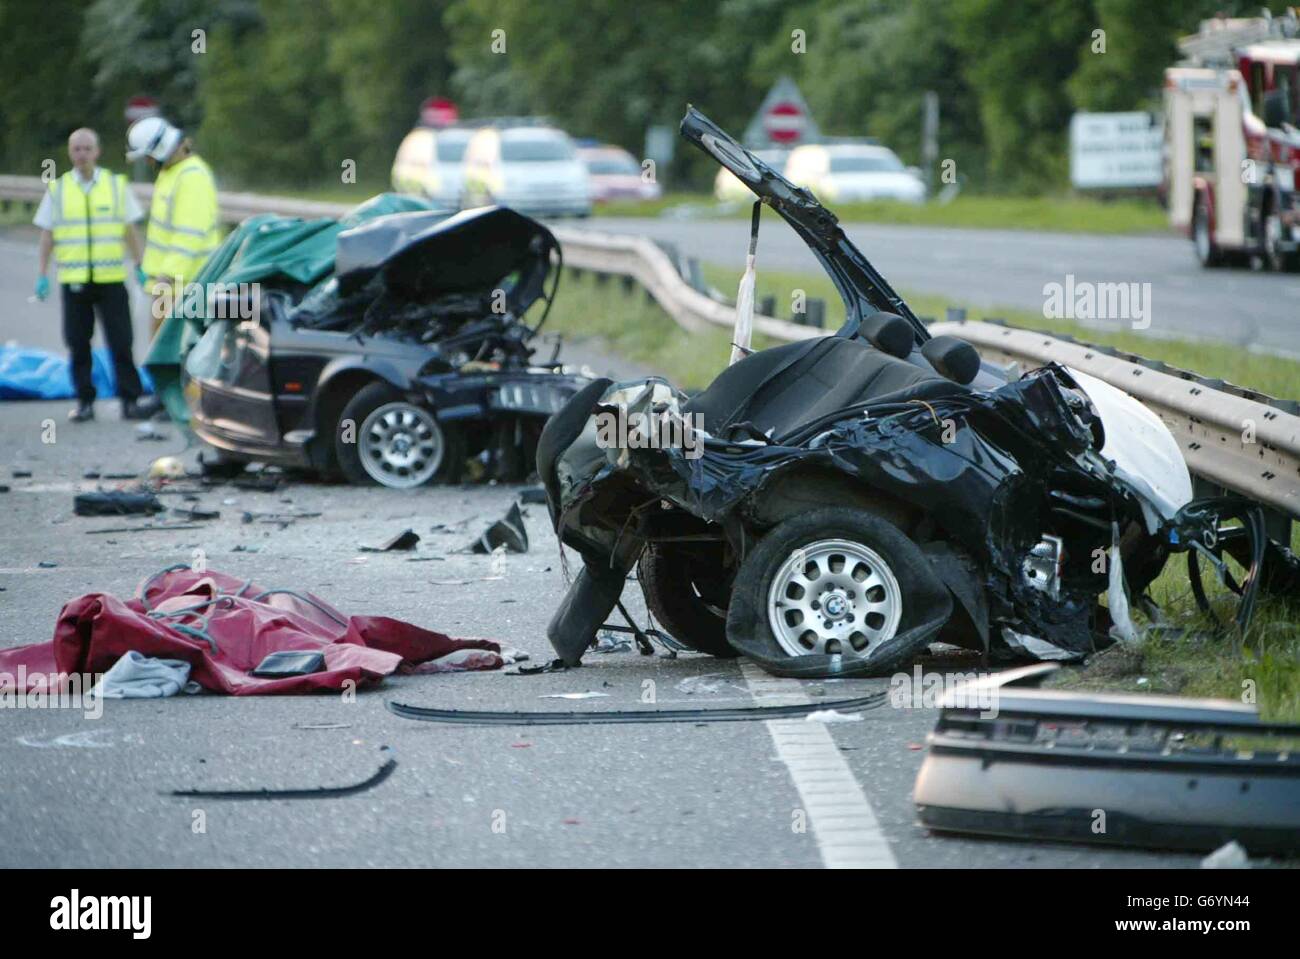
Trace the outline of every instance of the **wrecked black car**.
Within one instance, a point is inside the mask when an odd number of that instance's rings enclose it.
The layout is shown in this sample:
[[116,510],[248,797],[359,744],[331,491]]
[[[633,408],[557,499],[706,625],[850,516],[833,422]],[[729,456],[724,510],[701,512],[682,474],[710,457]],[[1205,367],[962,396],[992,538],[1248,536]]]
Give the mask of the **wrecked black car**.
[[[186,392],[193,430],[229,464],[257,461],[339,472],[349,481],[409,489],[432,481],[455,482],[476,458],[491,478],[519,481],[531,473],[537,440],[545,420],[590,381],[588,376],[558,363],[559,344],[548,361],[535,362],[533,343],[554,300],[562,265],[558,241],[544,225],[505,207],[484,207],[455,215],[418,211],[381,216],[339,233],[333,274],[310,289],[263,283],[250,320],[213,322],[186,359]],[[524,316],[539,301],[545,305],[534,326]]]
[[[1012,379],[953,336],[932,336],[809,191],[795,187],[693,108],[682,121],[681,135],[717,159],[798,233],[828,272],[845,302],[846,320],[836,334],[752,352],[734,361],[702,392],[689,398],[662,379],[590,383],[546,426],[537,459],[557,533],[584,561],[548,630],[561,660],[575,666],[616,604],[634,568],[651,615],[682,645],[718,656],[748,655],[773,674],[795,676],[878,675],[894,671],[936,640],[1006,658],[1071,659],[1134,633],[1127,597],[1141,598],[1172,552],[1213,545],[1234,503],[1194,503],[1189,475],[1176,442],[1159,418],[1117,388],[1054,364]],[[1242,543],[1259,558],[1263,533],[1252,526]],[[1257,561],[1245,591],[1254,595]],[[758,237],[756,204],[750,250]],[[739,354],[745,324],[737,317]]]

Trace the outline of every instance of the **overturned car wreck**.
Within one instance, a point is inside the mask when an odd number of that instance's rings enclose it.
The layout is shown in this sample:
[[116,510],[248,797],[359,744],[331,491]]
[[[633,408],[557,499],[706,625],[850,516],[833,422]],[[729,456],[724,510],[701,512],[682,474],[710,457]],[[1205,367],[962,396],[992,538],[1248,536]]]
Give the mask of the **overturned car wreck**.
[[[1173,552],[1196,549],[1217,561],[1225,541],[1250,558],[1243,596],[1253,604],[1266,546],[1261,523],[1247,522],[1230,537],[1218,528],[1225,519],[1251,515],[1240,501],[1193,501],[1191,480],[1177,444],[1159,418],[1123,392],[1083,374],[1053,364],[1012,380],[955,337],[932,336],[808,191],[797,188],[693,109],[682,122],[682,135],[718,160],[793,227],[829,273],[844,301],[847,320],[835,334],[754,352],[731,364],[702,393],[689,398],[661,379],[589,384],[546,426],[537,460],[557,532],[584,560],[549,628],[550,640],[565,663],[576,664],[615,605],[634,567],[651,614],[682,644],[718,656],[745,654],[777,675],[806,677],[889,674],[936,640],[1005,658],[1073,659],[1134,633],[1128,597],[1140,598]],[[611,442],[602,426],[608,416],[653,425],[658,432],[690,437],[691,443]]]
[[[436,211],[414,211],[378,217],[338,233],[333,273],[308,289],[295,282],[263,283],[256,315],[244,323],[220,319],[209,326],[186,360],[191,426],[229,464],[257,460],[342,473],[349,481],[403,488],[458,479],[468,459],[479,457],[492,478],[517,481],[531,473],[536,442],[546,418],[589,381],[583,373],[560,366],[557,350],[547,362],[534,361],[532,344],[553,302],[560,275],[560,251],[555,237],[543,225],[508,208],[486,207],[448,217]],[[523,317],[539,300],[545,304],[540,317],[531,327]]]

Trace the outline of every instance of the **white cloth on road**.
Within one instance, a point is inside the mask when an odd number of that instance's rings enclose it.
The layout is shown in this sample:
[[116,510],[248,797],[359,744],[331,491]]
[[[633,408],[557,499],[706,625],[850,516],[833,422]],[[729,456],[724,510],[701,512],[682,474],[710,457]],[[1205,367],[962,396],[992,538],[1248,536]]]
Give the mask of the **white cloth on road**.
[[198,683],[189,681],[190,664],[179,660],[152,658],[135,651],[128,651],[103,676],[92,692],[95,696],[114,699],[135,698],[158,698],[171,696],[183,691],[192,695],[202,690]]
[[[47,189],[42,198],[32,222],[37,227],[44,230],[53,229],[54,218],[50,193]],[[127,223],[138,223],[144,219],[144,213],[129,185],[125,191],[124,204],[125,219]],[[101,174],[101,168],[96,167],[93,176],[88,180],[84,179],[78,170],[73,169],[73,176],[84,192],[89,193]]]

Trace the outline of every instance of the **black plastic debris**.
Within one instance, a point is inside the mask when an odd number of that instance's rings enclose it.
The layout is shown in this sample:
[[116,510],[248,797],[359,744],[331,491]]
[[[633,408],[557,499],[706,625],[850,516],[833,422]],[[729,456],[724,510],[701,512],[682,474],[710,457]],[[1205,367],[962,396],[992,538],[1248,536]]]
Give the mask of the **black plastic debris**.
[[220,512],[217,510],[206,510],[196,506],[180,508],[173,507],[172,513],[186,518],[190,520],[214,520],[220,518]]
[[547,501],[545,488],[541,484],[522,488],[518,497],[518,501],[525,505],[546,505]]
[[195,789],[187,790],[173,790],[170,795],[178,797],[220,800],[266,800],[343,798],[365,792],[379,785],[391,775],[398,765],[389,746],[383,746],[380,751],[387,758],[373,775],[358,783],[335,787],[313,787],[296,789],[218,790]]
[[11,471],[11,476],[16,479],[25,478],[32,478],[32,473],[30,470],[21,468],[16,468]]
[[507,552],[526,553],[530,547],[520,507],[517,502],[512,504],[505,517],[491,524],[480,537],[467,547],[470,552],[481,554],[490,553],[503,546]]
[[269,654],[251,671],[254,676],[266,678],[284,678],[311,674],[323,670],[325,663],[323,654],[319,651],[281,650]]
[[1254,708],[1237,702],[1150,695],[1126,695],[1031,688],[1060,667],[1042,664],[999,673],[956,688],[940,700],[941,716],[927,740],[929,752],[916,780],[914,795],[919,823],[937,832],[1210,851],[1236,840],[1253,854],[1296,853],[1300,844],[1300,724],[1263,723]]
[[173,530],[186,530],[203,529],[203,526],[192,523],[162,523],[146,523],[138,526],[101,528],[85,531],[87,535],[152,532]]
[[59,565],[53,562],[47,561],[40,561],[36,564],[37,568],[44,569],[50,569],[55,568]]
[[408,528],[390,539],[385,543],[379,546],[369,546],[363,545],[358,548],[363,552],[409,551],[414,549],[420,541],[420,536],[412,530]]
[[83,516],[133,515],[144,515],[162,512],[164,507],[155,494],[148,491],[136,491],[115,490],[111,491],[99,491],[77,494],[74,500],[74,511],[76,515]]
[[800,718],[817,711],[832,709],[847,712],[877,708],[887,701],[889,694],[886,690],[851,699],[776,706],[662,710],[620,710],[568,712],[488,711],[441,709],[416,706],[388,701],[385,706],[397,716],[414,720],[469,725],[589,725],[693,722],[704,723],[767,720],[774,718]]

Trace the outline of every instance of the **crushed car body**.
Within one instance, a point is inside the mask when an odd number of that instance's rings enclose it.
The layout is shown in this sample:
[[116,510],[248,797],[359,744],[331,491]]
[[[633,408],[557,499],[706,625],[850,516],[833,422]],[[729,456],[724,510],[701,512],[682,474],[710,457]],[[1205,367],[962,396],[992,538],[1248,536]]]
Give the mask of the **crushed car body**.
[[[1135,632],[1128,613],[1174,552],[1218,542],[1220,517],[1250,511],[1239,503],[1193,501],[1191,480],[1176,442],[1159,418],[1123,392],[1075,371],[1052,364],[1013,380],[954,337],[932,335],[839,228],[833,215],[692,108],[682,122],[682,135],[716,158],[803,237],[841,292],[847,320],[835,334],[753,352],[724,369],[706,390],[690,398],[661,379],[592,382],[550,421],[539,444],[538,462],[557,532],[584,560],[548,630],[553,647],[569,665],[577,664],[635,568],[650,613],[677,641],[717,656],[745,654],[774,674],[801,677],[888,674],[936,640],[1003,658],[1075,659]],[[609,422],[641,424],[628,441],[610,439]],[[1247,552],[1261,553],[1262,525],[1247,534]],[[1258,561],[1245,586],[1258,587]],[[665,434],[690,441],[655,442]]]
[[935,831],[1209,851],[1235,840],[1255,855],[1300,852],[1300,725],[1262,722],[1254,707],[1228,701],[1031,688],[1058,667],[1050,663],[996,673],[951,691],[940,703],[941,712],[913,791],[919,823]]
[[[252,319],[214,319],[185,359],[191,428],[229,462],[255,460],[342,473],[350,481],[404,488],[460,478],[467,459],[480,458],[492,479],[519,480],[531,473],[536,442],[544,420],[589,381],[587,375],[558,363],[558,350],[548,361],[535,361],[532,343],[553,303],[560,273],[560,248],[554,236],[539,223],[506,207],[485,207],[450,216],[434,211],[411,211],[373,218],[338,233],[333,272],[309,288],[294,282],[263,281]],[[534,326],[524,316],[537,303],[545,305]]]

